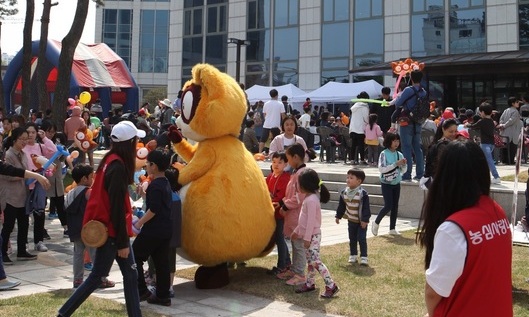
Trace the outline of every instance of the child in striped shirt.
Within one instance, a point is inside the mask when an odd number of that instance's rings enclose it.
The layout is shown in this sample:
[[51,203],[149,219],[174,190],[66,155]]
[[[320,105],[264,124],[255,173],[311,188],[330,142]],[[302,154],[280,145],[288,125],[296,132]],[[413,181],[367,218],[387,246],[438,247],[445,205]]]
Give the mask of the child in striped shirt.
[[335,218],[336,223],[339,224],[340,220],[344,217],[348,220],[349,243],[350,249],[349,263],[356,263],[358,256],[357,243],[360,247],[360,265],[368,265],[367,244],[366,236],[367,228],[371,215],[368,192],[360,186],[366,178],[364,171],[358,168],[353,168],[348,171],[346,180],[347,186],[340,194],[339,203],[336,213]]

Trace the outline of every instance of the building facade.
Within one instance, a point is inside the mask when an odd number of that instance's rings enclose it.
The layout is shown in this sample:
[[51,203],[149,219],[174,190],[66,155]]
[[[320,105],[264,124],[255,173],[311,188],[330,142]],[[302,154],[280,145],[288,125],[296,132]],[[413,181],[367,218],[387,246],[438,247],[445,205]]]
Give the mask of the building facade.
[[[492,67],[488,72],[437,72],[434,57],[453,57],[476,54],[486,61],[492,53],[529,51],[529,0],[105,0],[105,6],[96,10],[96,41],[104,42],[116,51],[128,64],[141,90],[140,96],[155,87],[167,87],[169,98],[175,99],[183,83],[190,78],[193,65],[202,62],[209,63],[235,77],[239,64],[240,79],[248,88],[255,84],[270,86],[291,83],[306,91],[314,90],[329,81],[350,82],[374,77],[392,88],[395,82],[389,62],[406,58],[432,60],[425,68],[431,97],[447,106],[473,106],[483,98],[489,98],[498,104],[504,103],[508,95],[529,93],[529,74],[523,68],[514,67],[518,72],[502,72],[508,68]],[[522,62],[519,57],[512,62]]]

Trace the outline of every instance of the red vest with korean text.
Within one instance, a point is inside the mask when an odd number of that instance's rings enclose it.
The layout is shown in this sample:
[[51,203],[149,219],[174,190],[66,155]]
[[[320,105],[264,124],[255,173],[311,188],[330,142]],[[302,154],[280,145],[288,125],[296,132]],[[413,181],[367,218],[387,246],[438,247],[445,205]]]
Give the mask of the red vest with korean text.
[[467,256],[462,274],[456,282],[449,297],[441,300],[435,310],[434,317],[447,316],[453,317],[462,316],[499,316],[506,317],[513,316],[512,301],[512,283],[511,274],[512,242],[509,224],[504,211],[497,203],[487,196],[481,196],[477,205],[460,211],[450,216],[447,220],[455,223],[463,230],[467,243]]
[[[111,154],[107,158],[102,168],[97,171],[92,188],[91,194],[86,206],[86,208],[83,220],[83,225],[90,220],[97,220],[105,224],[108,229],[109,236],[115,238],[116,236],[116,231],[110,217],[110,204],[108,192],[105,190],[104,181],[106,169],[113,161],[117,160],[122,161],[120,157],[115,154]],[[132,210],[129,196],[127,192],[124,198],[125,199],[124,203],[126,222],[126,226],[129,237],[133,237],[132,226]]]

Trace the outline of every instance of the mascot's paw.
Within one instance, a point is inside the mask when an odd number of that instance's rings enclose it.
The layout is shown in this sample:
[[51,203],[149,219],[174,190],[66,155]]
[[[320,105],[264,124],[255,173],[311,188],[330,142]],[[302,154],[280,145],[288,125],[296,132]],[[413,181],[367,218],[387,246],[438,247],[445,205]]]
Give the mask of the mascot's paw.
[[183,138],[181,133],[175,125],[173,125],[169,127],[168,133],[168,137],[172,143],[179,143],[181,142]]
[[200,266],[197,270],[195,274],[195,285],[197,289],[215,289],[223,287],[229,284],[229,275],[228,268],[226,262],[213,267]]

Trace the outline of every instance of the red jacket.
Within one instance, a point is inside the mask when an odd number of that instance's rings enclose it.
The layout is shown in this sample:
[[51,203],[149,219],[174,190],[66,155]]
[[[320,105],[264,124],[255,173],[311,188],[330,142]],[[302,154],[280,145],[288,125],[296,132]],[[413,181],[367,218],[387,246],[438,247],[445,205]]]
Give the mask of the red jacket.
[[[105,224],[108,229],[108,233],[110,237],[116,238],[116,230],[111,220],[110,202],[108,193],[105,189],[104,182],[106,168],[114,161],[117,160],[122,161],[120,157],[113,153],[112,155],[108,156],[103,166],[96,175],[89,200],[88,200],[83,220],[83,225],[91,220],[97,220]],[[124,196],[125,217],[127,232],[129,237],[133,237],[132,226],[132,210],[128,193]]]
[[512,299],[511,263],[512,257],[511,232],[504,210],[488,196],[482,196],[477,205],[457,212],[450,216],[447,220],[455,223],[461,228],[465,235],[467,243],[467,256],[462,274],[456,282],[449,297],[442,299],[437,306],[433,317],[448,316],[452,317],[465,316],[497,316],[506,317],[513,316]]
[[[270,173],[266,178],[267,186],[271,196],[272,202],[278,202],[285,197],[286,191],[287,186],[290,179],[290,173],[284,172],[278,176],[280,177],[274,177],[274,173]],[[281,219],[285,218],[279,213],[279,206],[275,209],[275,213],[274,215],[276,219]]]

